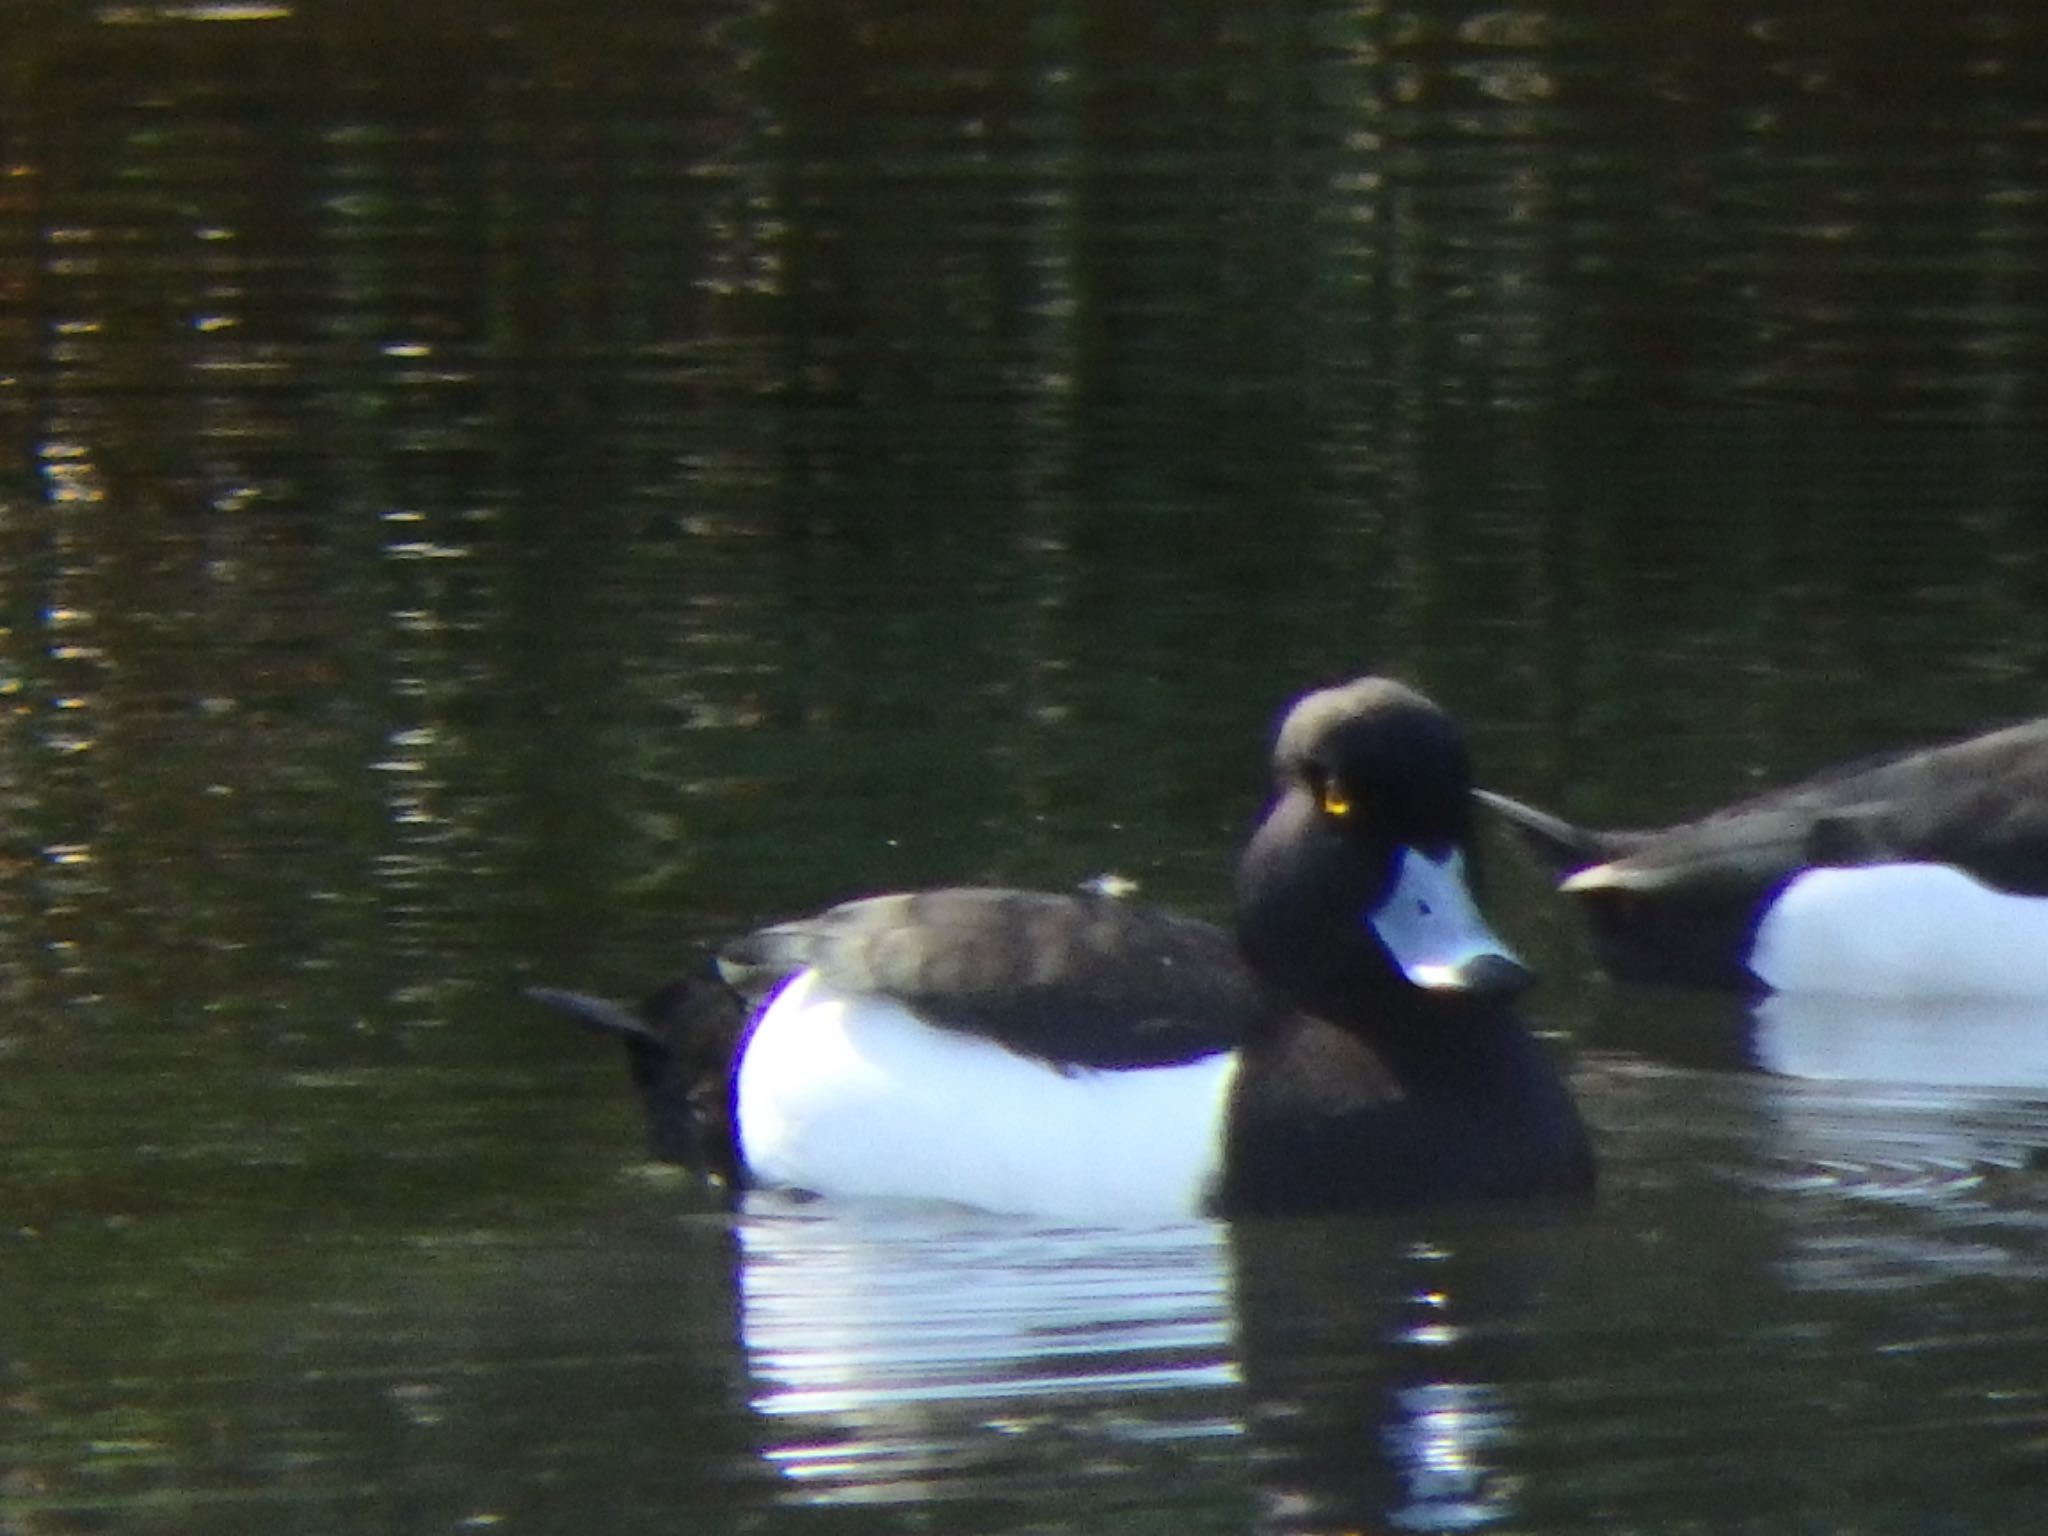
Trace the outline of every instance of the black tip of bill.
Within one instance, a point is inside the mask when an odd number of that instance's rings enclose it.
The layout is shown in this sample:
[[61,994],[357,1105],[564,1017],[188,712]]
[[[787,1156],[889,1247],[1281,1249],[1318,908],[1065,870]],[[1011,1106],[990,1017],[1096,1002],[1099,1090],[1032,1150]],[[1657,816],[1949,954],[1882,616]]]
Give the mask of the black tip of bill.
[[1519,961],[1504,953],[1492,952],[1472,955],[1456,962],[1418,965],[1408,972],[1412,982],[1428,991],[1500,999],[1511,998],[1528,989],[1536,979],[1534,973]]

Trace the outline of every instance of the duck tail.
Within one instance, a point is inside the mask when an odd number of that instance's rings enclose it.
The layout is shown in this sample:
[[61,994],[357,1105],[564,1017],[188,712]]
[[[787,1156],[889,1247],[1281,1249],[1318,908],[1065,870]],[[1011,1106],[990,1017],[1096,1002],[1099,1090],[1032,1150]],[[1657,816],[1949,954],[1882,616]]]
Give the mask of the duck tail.
[[1475,797],[1509,824],[1532,854],[1559,879],[1624,855],[1633,840],[1625,834],[1598,831],[1578,825],[1500,793],[1484,789],[1474,789]]
[[637,1007],[580,992],[545,986],[526,987],[525,996],[562,1014],[585,1028],[623,1040],[645,1115],[650,1157],[690,1167],[733,1189],[739,1184],[740,1165],[730,1106],[731,1063],[744,1023],[743,1005],[708,964],[670,981]]
[[543,986],[531,986],[522,990],[530,1000],[555,1009],[592,1031],[615,1034],[629,1041],[641,1041],[657,1047],[663,1043],[649,1023],[627,1006],[611,1000],[569,990]]

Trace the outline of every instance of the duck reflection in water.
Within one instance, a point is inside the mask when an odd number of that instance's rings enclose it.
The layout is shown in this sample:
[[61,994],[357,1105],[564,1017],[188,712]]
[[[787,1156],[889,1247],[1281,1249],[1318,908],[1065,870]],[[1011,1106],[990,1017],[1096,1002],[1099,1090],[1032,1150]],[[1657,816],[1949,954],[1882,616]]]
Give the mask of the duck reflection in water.
[[1332,1219],[1055,1229],[955,1210],[752,1196],[739,1219],[742,1338],[764,1432],[763,1452],[796,1503],[877,1505],[1006,1501],[1052,1481],[1065,1520],[1109,1520],[1141,1481],[1149,1498],[1180,1497],[1191,1519],[1237,1505],[1257,1530],[1289,1533],[1351,1528],[1466,1530],[1512,1518],[1517,1422],[1509,1403],[1520,1307],[1533,1286],[1518,1268],[1471,1260],[1404,1225]]
[[[1827,1286],[1868,1281],[1896,1284],[1907,1267],[1924,1275],[1971,1271],[2041,1274],[2037,1222],[2048,1133],[2048,1004],[1996,999],[1932,1000],[1777,994],[1759,1000],[1751,1010],[1750,1048],[1755,1064],[1780,1082],[1765,1099],[1771,1125],[1772,1185],[1825,1199],[1804,1228],[1794,1228],[1795,1247],[1813,1256],[1801,1269],[1807,1282]],[[1833,1201],[1882,1202],[1895,1213],[1875,1245],[1858,1245],[1856,1226],[1828,1216]]]

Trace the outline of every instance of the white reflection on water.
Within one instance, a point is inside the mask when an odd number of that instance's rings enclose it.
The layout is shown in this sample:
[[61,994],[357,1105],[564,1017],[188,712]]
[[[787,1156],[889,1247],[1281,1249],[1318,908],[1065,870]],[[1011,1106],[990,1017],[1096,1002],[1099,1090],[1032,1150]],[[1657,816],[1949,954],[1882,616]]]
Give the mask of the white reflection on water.
[[[1369,1222],[1243,1232],[1204,1222],[1137,1228],[1061,1228],[936,1206],[810,1202],[756,1194],[739,1220],[741,1329],[764,1458],[801,1502],[868,1504],[958,1499],[1052,1478],[1070,1502],[1164,1482],[1192,1507],[1241,1509],[1269,1532],[1315,1529],[1336,1508],[1411,1529],[1466,1531],[1512,1514],[1499,1464],[1515,1432],[1499,1383],[1471,1377],[1469,1328],[1445,1288],[1451,1256]],[[1247,1241],[1259,1278],[1246,1284]]]
[[1891,999],[1775,994],[1760,1001],[1754,1011],[1753,1051],[1759,1064],[1774,1073],[1807,1079],[1914,1085],[1931,1088],[1995,1088],[2048,1091],[2048,1004],[2038,1001],[1989,999]]
[[[1238,1372],[1231,1357],[1226,1233],[1218,1223],[1187,1223],[1152,1228],[1056,1229],[940,1207],[845,1203],[803,1205],[756,1196],[739,1225],[741,1319],[756,1411],[772,1423],[764,1455],[789,1478],[843,1498],[929,1495],[915,1480],[995,1456],[1015,1458],[1032,1438],[1082,1436],[1099,1446],[1236,1436]],[[1183,1395],[1171,1408],[1150,1409],[1148,1397]]]
[[1488,1457],[1508,1438],[1511,1418],[1497,1386],[1489,1383],[1439,1381],[1402,1389],[1395,1398],[1400,1411],[1387,1428],[1388,1447],[1405,1483],[1406,1503],[1390,1513],[1391,1522],[1405,1529],[1444,1531],[1477,1529],[1505,1518],[1511,1511]]
[[2048,1222],[2039,1212],[2041,1149],[2048,1144],[2048,1006],[2006,1000],[1905,1000],[1773,995],[1755,1006],[1750,1048],[1758,1065],[1787,1082],[1769,1100],[1776,1189],[1794,1195],[1838,1195],[1861,1207],[1875,1203],[1899,1209],[1900,1218],[1877,1223],[1841,1206],[1813,1206],[1811,1219],[1788,1226],[1787,1273],[1798,1285],[1845,1290],[1898,1290],[1969,1273],[2037,1277],[2048,1267]]
[[2048,1007],[1998,1000],[1893,1000],[1773,995],[1755,1006],[1751,1046],[1759,1066],[1804,1085],[1773,1101],[1781,1150],[1806,1170],[1805,1182],[1842,1185],[1867,1198],[1948,1199],[1977,1190],[1997,1170],[2027,1170],[2048,1138]]

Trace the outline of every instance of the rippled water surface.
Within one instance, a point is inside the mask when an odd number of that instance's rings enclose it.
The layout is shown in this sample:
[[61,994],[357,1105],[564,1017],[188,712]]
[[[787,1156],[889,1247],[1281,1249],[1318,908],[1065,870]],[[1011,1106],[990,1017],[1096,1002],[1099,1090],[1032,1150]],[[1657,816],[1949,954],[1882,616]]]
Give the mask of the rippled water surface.
[[912,881],[1133,879],[1148,898],[1220,916],[1274,711],[1305,685],[1378,668],[1417,680],[1467,723],[1487,782],[1597,822],[1666,820],[1841,759],[2048,711],[2048,34],[2023,3],[1776,6],[472,3],[401,7],[32,2],[0,37],[0,1531],[2037,1531],[2048,1487],[2048,1017],[2026,1008],[1748,1005],[1609,983],[1514,849],[1492,848],[1490,905],[1546,977],[1529,1010],[1570,1066],[1606,1176],[1590,1209],[1102,1229],[758,1198],[738,1210],[647,1162],[623,1063],[518,995],[536,980],[631,996],[713,936],[788,911]]

